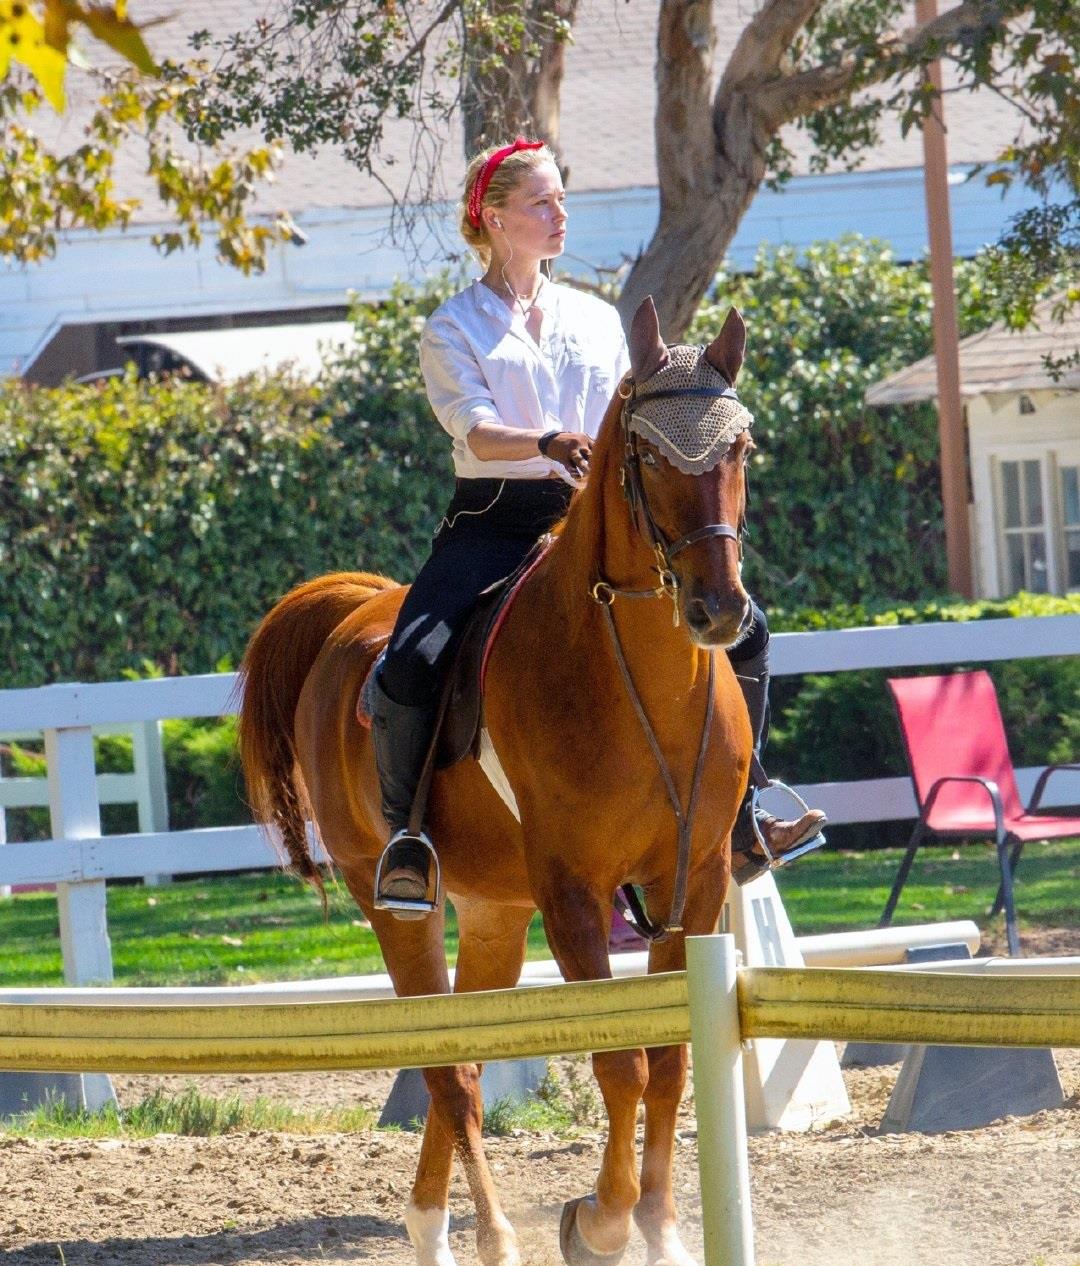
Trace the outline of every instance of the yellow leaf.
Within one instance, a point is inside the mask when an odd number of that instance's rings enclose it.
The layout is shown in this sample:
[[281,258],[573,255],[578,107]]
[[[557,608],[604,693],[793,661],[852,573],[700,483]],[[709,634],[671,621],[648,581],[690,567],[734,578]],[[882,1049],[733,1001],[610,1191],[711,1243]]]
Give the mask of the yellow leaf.
[[13,3],[2,6],[0,21],[0,78],[6,77],[12,58],[25,65],[38,82],[48,100],[59,113],[64,107],[64,94],[63,83],[67,65],[64,54],[47,44],[43,25],[30,11],[28,5]]
[[145,74],[156,75],[158,70],[137,26],[126,17],[126,6],[119,4],[113,6],[92,5],[82,10],[79,15],[96,38],[107,44]]

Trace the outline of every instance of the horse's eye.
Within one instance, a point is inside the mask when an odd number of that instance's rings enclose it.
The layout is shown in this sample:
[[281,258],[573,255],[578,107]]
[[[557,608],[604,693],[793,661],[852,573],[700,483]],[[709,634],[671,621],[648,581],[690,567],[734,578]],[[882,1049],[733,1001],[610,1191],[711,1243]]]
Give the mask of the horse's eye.
[[656,466],[657,462],[656,461],[655,455],[647,450],[643,450],[640,454],[640,459],[642,463],[648,466]]

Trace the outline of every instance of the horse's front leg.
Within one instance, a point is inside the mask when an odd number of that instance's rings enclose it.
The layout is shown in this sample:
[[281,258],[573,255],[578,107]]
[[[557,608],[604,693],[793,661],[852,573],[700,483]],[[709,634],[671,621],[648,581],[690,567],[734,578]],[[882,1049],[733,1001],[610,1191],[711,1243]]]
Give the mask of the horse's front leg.
[[[673,1187],[674,1147],[678,1110],[685,1087],[688,1062],[687,1046],[681,1045],[648,1049],[648,1084],[645,1091],[645,1128],[641,1175],[641,1195],[633,1216],[647,1244],[646,1266],[695,1266],[695,1260],[679,1239]],[[685,970],[685,935],[710,934],[715,928],[728,876],[719,860],[692,874],[683,924],[686,932],[650,947],[649,969],[651,973]]]
[[[648,1076],[645,1054],[641,1049],[594,1054],[593,1068],[607,1111],[610,1126],[594,1193],[565,1205],[559,1241],[568,1266],[598,1266],[617,1263],[625,1250],[631,1233],[633,1211],[640,1194],[635,1162],[635,1131],[637,1110]],[[564,977],[569,981],[611,978],[607,947],[611,908],[610,897],[602,897],[577,878],[565,874],[554,876],[541,901],[547,938]]]

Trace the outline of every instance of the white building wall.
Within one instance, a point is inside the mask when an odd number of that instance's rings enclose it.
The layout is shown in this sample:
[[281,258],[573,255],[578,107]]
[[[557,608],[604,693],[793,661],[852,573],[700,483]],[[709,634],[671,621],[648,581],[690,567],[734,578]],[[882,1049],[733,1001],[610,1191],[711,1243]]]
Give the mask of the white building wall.
[[[462,261],[462,246],[447,210],[416,226],[412,238],[393,246],[388,240],[389,212],[387,207],[311,209],[295,217],[308,239],[306,246],[276,246],[266,273],[247,277],[215,260],[212,246],[161,256],[150,242],[156,226],[139,225],[122,234],[71,233],[53,260],[31,266],[0,266],[0,376],[21,373],[61,326],[83,322],[154,320],[220,314],[303,309],[345,304],[350,289],[370,298],[385,294],[396,278],[416,281]],[[748,268],[761,242],[802,247],[852,231],[889,241],[900,260],[919,258],[927,248],[921,168],[797,177],[783,191],[761,190],[745,217],[728,255],[734,268]],[[560,266],[595,279],[597,266],[612,270],[636,256],[649,241],[658,215],[658,191],[650,186],[574,194],[571,175],[569,248]],[[1029,194],[1016,188],[1004,197],[956,169],[952,189],[955,251],[967,256],[998,237],[1007,220],[1030,203]]]

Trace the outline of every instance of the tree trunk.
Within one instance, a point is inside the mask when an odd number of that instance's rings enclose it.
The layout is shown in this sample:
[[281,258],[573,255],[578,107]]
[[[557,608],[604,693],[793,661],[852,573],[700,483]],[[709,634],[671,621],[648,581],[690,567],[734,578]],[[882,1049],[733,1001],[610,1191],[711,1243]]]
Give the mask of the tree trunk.
[[965,0],[930,22],[898,32],[882,31],[877,42],[878,56],[870,66],[849,56],[816,66],[796,67],[789,61],[792,45],[825,0],[763,0],[741,32],[711,102],[711,57],[714,41],[712,0],[661,0],[658,27],[656,145],[660,200],[659,220],[651,241],[633,265],[617,305],[626,325],[644,296],[653,294],[665,340],[681,339],[724,258],[742,218],[766,176],[769,144],[786,123],[848,98],[856,81],[864,87],[933,60],[949,44],[974,44],[999,31],[1005,18],[999,0]]
[[750,58],[736,50],[713,100],[711,70],[714,40],[711,0],[663,0],[658,21],[657,102],[655,129],[660,201],[658,225],[650,242],[631,269],[617,305],[626,324],[646,294],[654,296],[665,340],[678,341],[685,333],[766,173],[765,153],[771,133],[768,121],[751,106],[749,87],[770,71],[769,57]]

